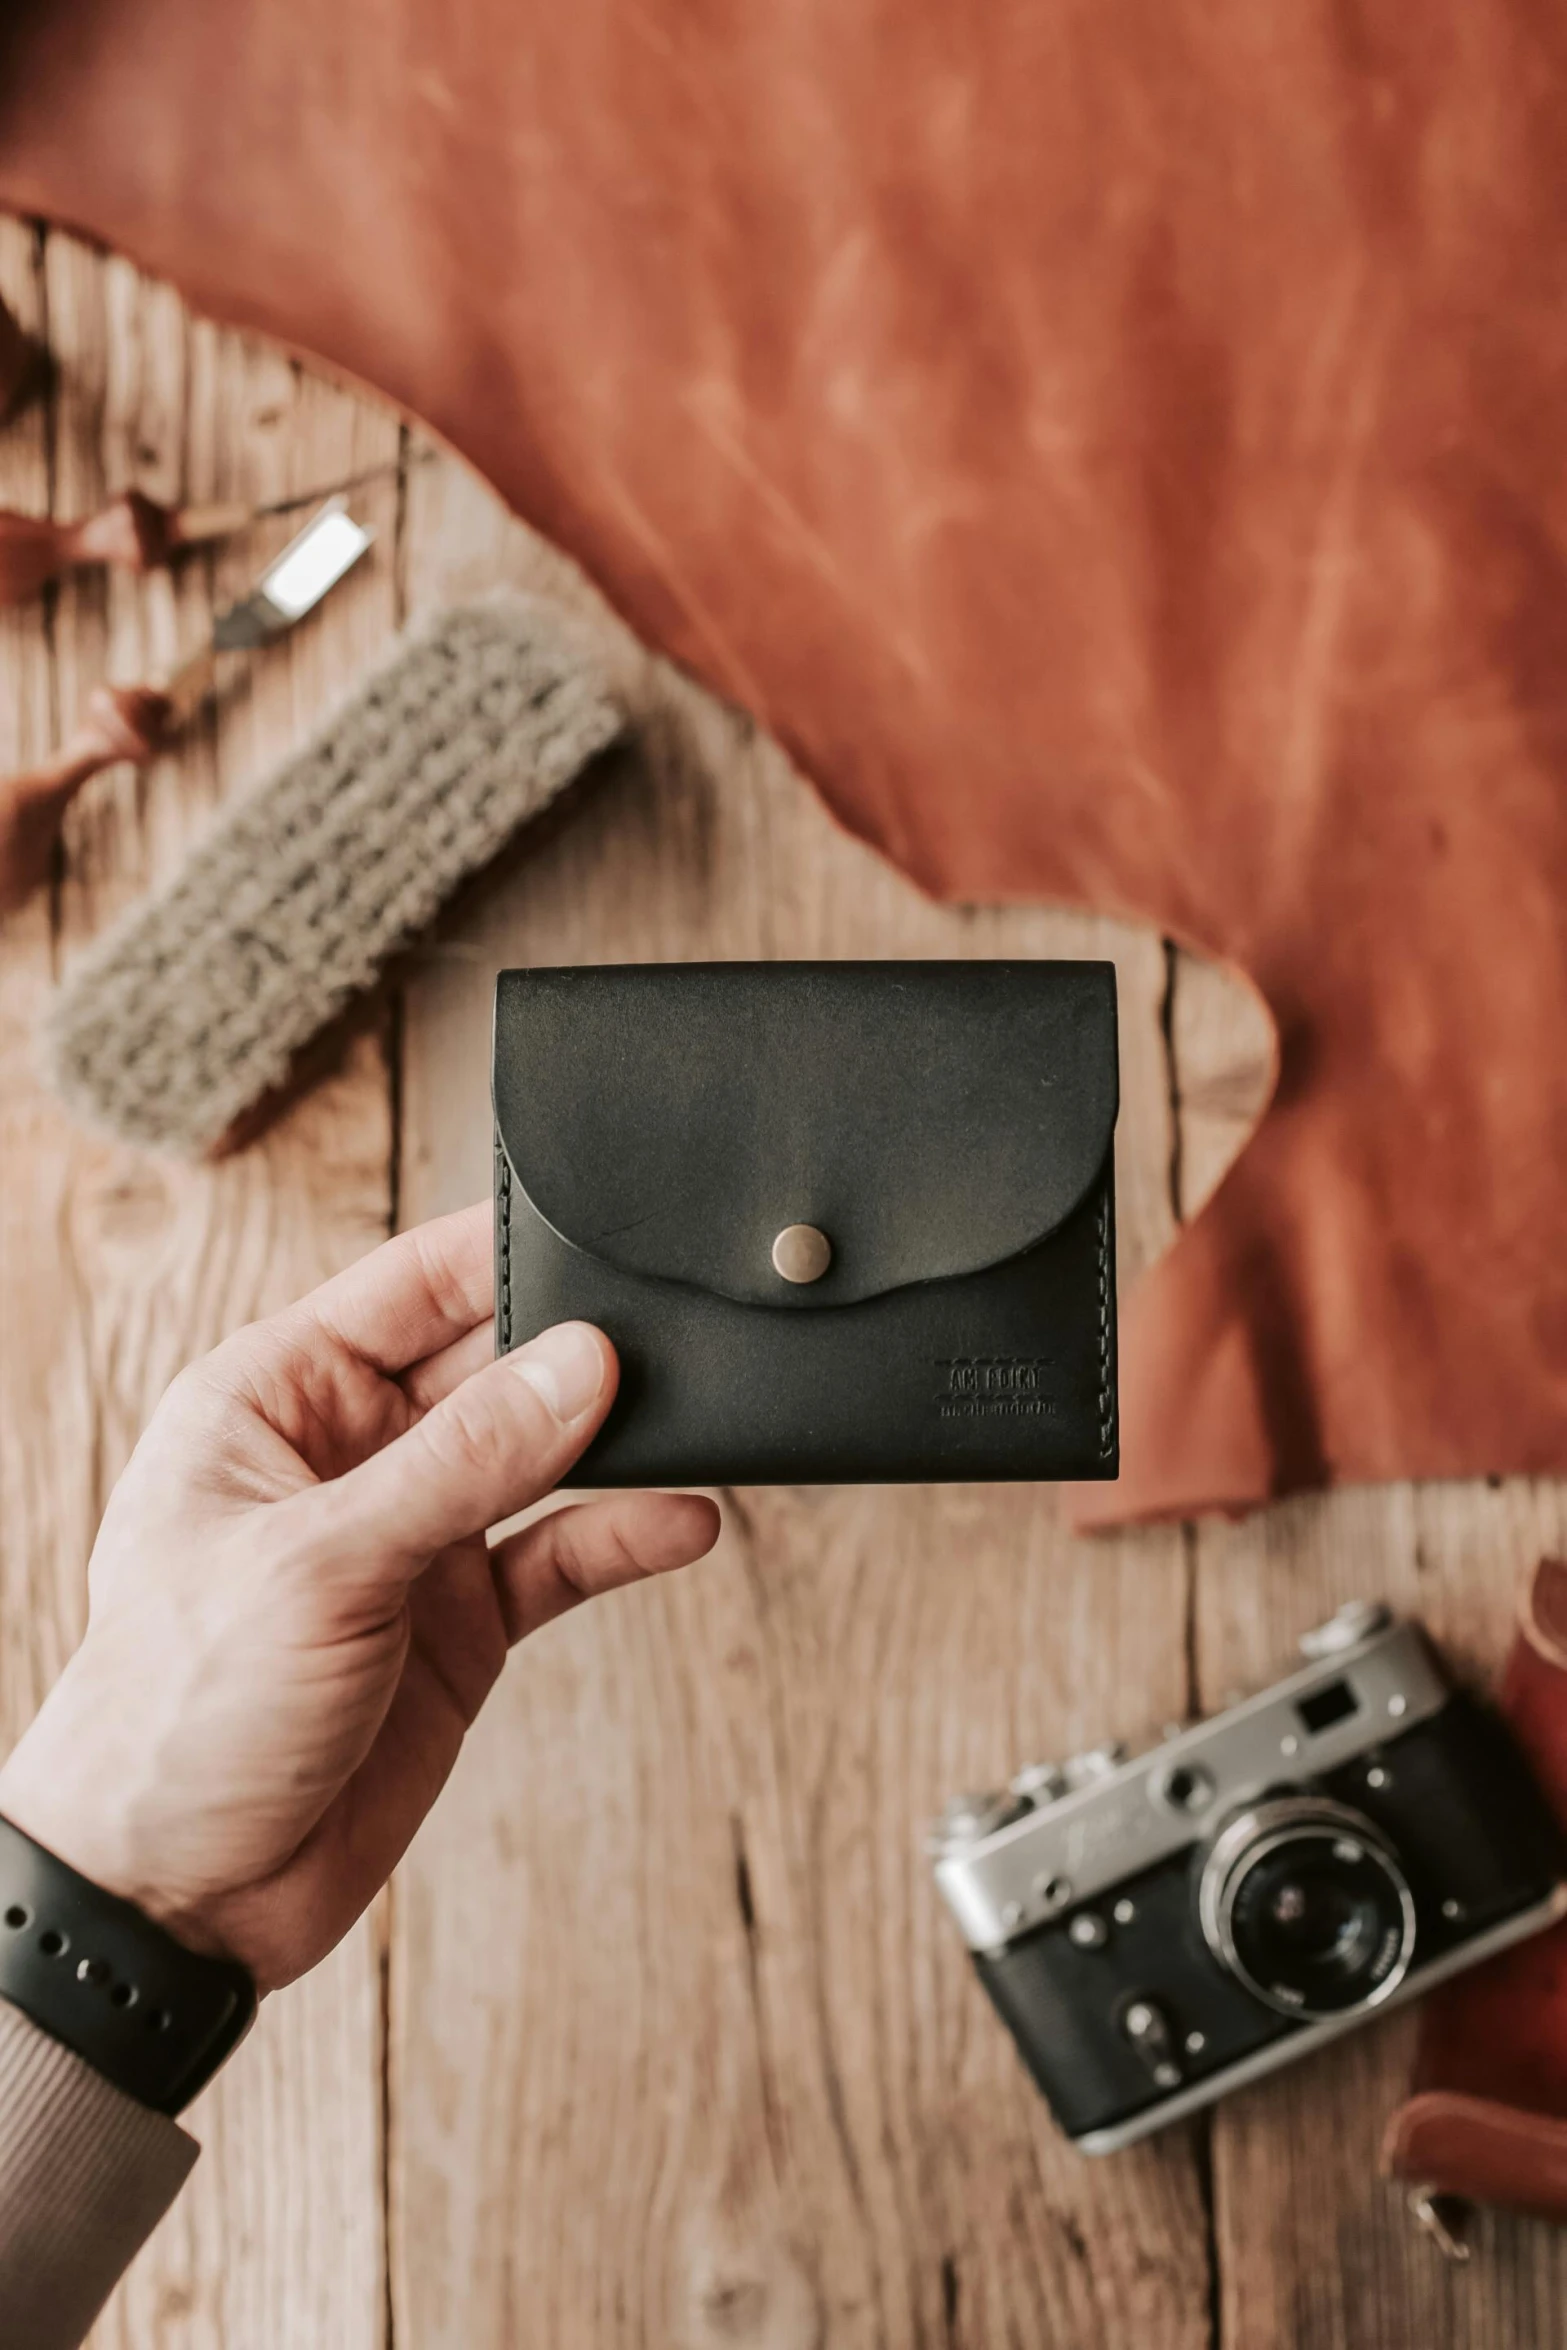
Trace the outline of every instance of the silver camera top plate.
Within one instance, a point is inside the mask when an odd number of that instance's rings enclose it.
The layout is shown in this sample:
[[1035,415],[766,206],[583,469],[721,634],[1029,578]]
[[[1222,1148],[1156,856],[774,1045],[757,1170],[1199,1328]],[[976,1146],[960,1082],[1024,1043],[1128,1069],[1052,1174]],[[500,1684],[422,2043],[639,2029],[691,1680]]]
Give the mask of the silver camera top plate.
[[[942,1853],[934,1868],[938,1883],[972,1950],[992,1953],[1054,1917],[1210,1835],[1222,1816],[1266,1788],[1319,1776],[1440,1711],[1452,1691],[1416,1624],[1395,1623],[1307,1667],[1220,1715],[1183,1729],[1148,1751],[1108,1767],[1103,1759],[1084,1781],[1033,1805],[990,1832]],[[1354,1707],[1312,1729],[1300,1711],[1302,1701],[1339,1683],[1345,1683]]]

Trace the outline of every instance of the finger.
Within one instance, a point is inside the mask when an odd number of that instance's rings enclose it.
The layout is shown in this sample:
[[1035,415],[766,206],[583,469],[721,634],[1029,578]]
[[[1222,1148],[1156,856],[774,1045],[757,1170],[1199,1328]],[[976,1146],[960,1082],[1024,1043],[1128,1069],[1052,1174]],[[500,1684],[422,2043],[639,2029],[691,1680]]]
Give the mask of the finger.
[[493,1231],[490,1205],[483,1203],[415,1228],[381,1245],[300,1301],[282,1320],[297,1325],[313,1325],[383,1372],[398,1373],[467,1334],[493,1312]]
[[602,1333],[582,1322],[558,1325],[525,1346],[475,1372],[394,1441],[346,1474],[298,1499],[314,1513],[318,1543],[362,1566],[383,1562],[393,1578],[417,1573],[432,1554],[521,1510],[550,1491],[591,1439],[612,1399],[618,1374],[614,1351]]
[[702,1495],[633,1492],[558,1509],[493,1547],[490,1557],[508,1638],[513,1644],[586,1598],[646,1577],[686,1566],[712,1549],[722,1527],[717,1503]]
[[495,1343],[494,1319],[492,1314],[466,1334],[413,1365],[401,1375],[400,1385],[417,1412],[427,1411],[494,1357]]

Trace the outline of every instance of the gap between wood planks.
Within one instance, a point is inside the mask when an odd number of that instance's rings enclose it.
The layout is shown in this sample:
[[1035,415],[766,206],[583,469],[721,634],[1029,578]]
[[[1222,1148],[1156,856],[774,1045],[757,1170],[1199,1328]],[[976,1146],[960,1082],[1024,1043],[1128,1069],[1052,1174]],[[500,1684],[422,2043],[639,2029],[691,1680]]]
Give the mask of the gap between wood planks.
[[[397,1942],[394,1929],[397,1882],[395,1871],[378,1900],[376,1942],[380,1999],[379,2028],[380,2174],[382,2241],[382,2322],[384,2350],[397,2350],[396,2244],[397,2200],[393,2192],[394,2068],[392,2019]],[[400,1231],[402,1212],[405,1099],[405,994],[401,982],[389,994],[385,1035],[385,1059],[389,1095],[388,1238]],[[408,492],[413,443],[408,425],[399,426],[392,570],[395,625],[400,632],[408,621],[410,599],[408,575]]]
[[[1160,1012],[1160,1032],[1164,1050],[1169,1114],[1168,1196],[1177,1242],[1187,1219],[1184,1191],[1184,1111],[1182,1077],[1177,1041],[1177,1003],[1185,959],[1175,941],[1167,937],[1162,940],[1165,969],[1165,990]],[[1209,2350],[1223,2350],[1218,2234],[1216,2213],[1211,2111],[1203,2111],[1189,2125],[1204,2226],[1204,2257],[1208,2280],[1207,2323]],[[1205,1711],[1198,1652],[1198,1597],[1199,1551],[1195,1524],[1185,1520],[1179,1528],[1184,1582],[1184,1645],[1187,1718],[1196,1719]]]

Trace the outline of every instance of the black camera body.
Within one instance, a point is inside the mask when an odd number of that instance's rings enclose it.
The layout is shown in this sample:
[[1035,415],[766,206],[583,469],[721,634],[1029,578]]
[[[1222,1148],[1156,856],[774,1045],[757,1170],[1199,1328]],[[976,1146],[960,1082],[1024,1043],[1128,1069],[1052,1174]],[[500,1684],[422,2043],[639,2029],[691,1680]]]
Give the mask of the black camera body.
[[1301,1641],[1306,1667],[1274,1687],[1130,1760],[1114,1746],[1020,1772],[1006,1792],[957,1800],[931,1837],[937,1879],[968,1941],[979,1976],[1062,2127],[1084,2152],[1112,2152],[1353,2028],[1378,2011],[1547,1926],[1567,1909],[1567,1850],[1551,1813],[1499,1717],[1451,1686],[1418,1627],[1355,1602]]

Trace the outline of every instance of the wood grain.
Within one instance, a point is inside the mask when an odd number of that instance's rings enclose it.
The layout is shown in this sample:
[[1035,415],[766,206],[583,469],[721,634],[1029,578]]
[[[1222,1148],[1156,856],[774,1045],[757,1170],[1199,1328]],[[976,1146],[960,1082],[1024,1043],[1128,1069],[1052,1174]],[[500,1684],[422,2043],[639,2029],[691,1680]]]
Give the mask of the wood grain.
[[[72,817],[58,883],[0,932],[4,1164],[0,1312],[0,1652],[6,1735],[19,1731],[80,1630],[87,1550],[106,1491],[172,1371],[235,1324],[286,1299],[381,1236],[388,1218],[391,1141],[387,1071],[373,1040],[261,1148],[216,1170],[169,1166],[80,1134],[39,1088],[30,1035],[56,969],[135,892],[168,871],[221,798],[285,749],[303,717],[383,639],[391,619],[393,565],[385,559],[235,686],[225,712],[140,781],[123,770],[88,788]],[[270,2003],[245,2053],[191,2114],[206,2151],[190,2186],[106,2313],[94,2340],[128,2349],[321,2341],[366,2350],[383,2339],[379,1955],[368,1924],[299,1992]],[[243,485],[272,496],[398,449],[397,426],[266,356],[192,326],[174,297],[67,239],[4,226],[4,287],[26,322],[46,326],[57,365],[52,398],[0,437],[5,502],[73,514],[132,481],[156,494],[184,495]],[[247,578],[266,540],[140,583],[96,577],[70,584],[38,610],[4,617],[6,755],[46,748],[100,676],[130,679],[211,624],[215,595]]]
[[[397,1885],[393,1977],[397,2334],[418,2344],[981,2345],[1207,2339],[1207,2263],[1199,2176],[1186,2140],[1097,2168],[1064,2151],[984,2009],[930,1882],[920,1827],[950,1792],[1107,1730],[1149,1731],[1185,1704],[1185,1565],[1176,1533],[1075,1545],[1039,1490],[732,1492],[720,1553],[677,1585],[635,1590],[553,1628],[518,1657]],[[1121,969],[1126,1096],[1121,1208],[1127,1268],[1168,1238],[1169,1101],[1160,1027],[1165,961],[1158,941],[1076,916],[936,908],[833,825],[771,745],[632,646],[597,614],[638,731],[638,747],[426,958],[406,1002],[404,1214],[410,1221],[483,1192],[488,1182],[487,1003],[502,962],[723,956],[1114,953]],[[448,465],[414,481],[405,546],[415,604],[494,575],[553,581],[591,614],[595,600]]]
[[[1481,2220],[1469,2270],[1446,2271],[1373,2174],[1376,2137],[1405,2080],[1413,2023],[1396,2017],[1184,2130],[1098,2165],[1064,2148],[982,2000],[930,1884],[919,1830],[948,1792],[1113,1731],[1132,1737],[1278,1674],[1299,1629],[1357,1590],[1418,1609],[1473,1673],[1495,1666],[1523,1567],[1567,1536],[1561,1488],[1518,1484],[1338,1493],[1231,1526],[1073,1541],[1044,1493],[1002,1488],[729,1493],[721,1550],[684,1579],[628,1592],[551,1628],[515,1660],[387,1904],[306,1987],[283,1997],[192,2119],[205,2158],[94,2337],[117,2350],[337,2350],[735,2350],[1074,2350],[1156,2341],[1162,2350],[1547,2350],[1567,2342],[1567,2237],[1518,2220]],[[1221,1179],[1268,1082],[1267,1027],[1229,981],[1157,939],[1075,915],[934,907],[832,824],[771,744],[632,644],[583,580],[453,462],[433,458],[364,496],[382,539],[374,557],[287,646],[227,678],[219,710],[144,778],[106,777],[75,810],[54,889],[0,929],[0,1734],[18,1731],[80,1631],[85,1560],[104,1493],[168,1376],[190,1353],[405,1224],[487,1190],[487,1036],[492,973],[502,962],[745,955],[1114,953],[1121,975],[1126,1106],[1118,1139],[1124,1277],[1157,1252]],[[352,679],[404,611],[508,577],[561,595],[600,631],[637,736],[418,956],[404,999],[260,1145],[215,1169],[159,1164],[71,1130],[33,1076],[31,1032],[58,970]],[[387,416],[191,319],[169,292],[67,239],[0,221],[0,299],[57,357],[53,391],[0,434],[0,504],[74,514],[133,481],[161,499],[276,498],[407,453]],[[0,757],[35,757],[57,739],[99,677],[134,678],[194,638],[292,526],[283,523],[162,577],[86,579],[0,621]]]

